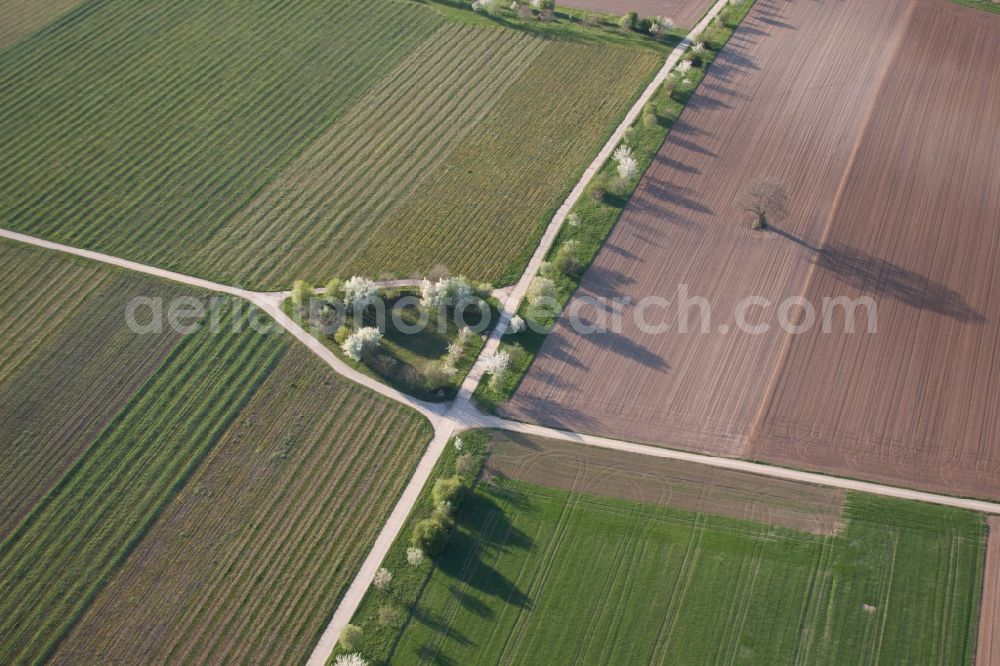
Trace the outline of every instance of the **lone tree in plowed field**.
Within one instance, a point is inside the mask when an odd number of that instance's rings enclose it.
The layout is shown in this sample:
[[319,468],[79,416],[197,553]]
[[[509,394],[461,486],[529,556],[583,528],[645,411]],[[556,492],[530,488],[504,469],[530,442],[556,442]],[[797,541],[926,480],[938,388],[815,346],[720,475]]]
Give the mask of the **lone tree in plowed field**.
[[752,213],[756,216],[752,224],[752,230],[765,230],[768,226],[768,221],[779,221],[785,218],[788,212],[788,198],[784,186],[779,182],[772,180],[754,180],[747,184],[736,199],[735,204],[738,209]]

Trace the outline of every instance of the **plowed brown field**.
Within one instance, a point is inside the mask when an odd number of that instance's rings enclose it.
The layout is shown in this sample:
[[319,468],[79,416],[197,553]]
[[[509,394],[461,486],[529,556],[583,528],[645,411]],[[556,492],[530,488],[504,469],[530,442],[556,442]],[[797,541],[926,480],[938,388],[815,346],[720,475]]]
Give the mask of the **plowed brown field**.
[[[561,319],[505,413],[509,416],[611,436],[735,456],[745,456],[970,495],[1000,498],[1000,459],[989,449],[1000,433],[1000,372],[993,366],[1000,357],[1000,305],[987,299],[1000,280],[997,259],[1000,242],[1000,102],[1000,18],[935,0],[780,2],[761,0],[736,33],[674,129],[570,305],[571,313],[581,298],[676,296],[679,284],[711,304],[711,327],[699,333],[695,307],[691,333],[678,334],[678,308],[650,310],[648,321],[673,325],[667,333],[642,333],[626,307],[620,332],[582,336]],[[780,301],[804,294],[819,310],[823,297],[871,295],[878,304],[878,333],[786,335],[777,324]],[[755,178],[775,178],[787,186],[791,213],[774,233],[753,233],[731,204],[744,184]],[[719,325],[733,327],[736,304],[750,295],[767,299],[773,305],[751,310],[751,320],[773,323],[767,333],[720,332]]]
[[976,664],[980,666],[995,666],[1000,663],[1000,517],[990,517],[989,522],[989,536],[986,548],[986,559],[981,608],[979,620],[979,631]]
[[649,17],[662,16],[672,19],[676,25],[683,27],[692,27],[699,21],[715,0],[568,0],[565,4],[571,7],[600,12],[622,15],[630,11],[635,11],[642,17]]
[[492,450],[486,466],[486,473],[554,488],[618,499],[670,507],[829,535],[836,534],[840,527],[845,492],[837,489],[759,477],[752,474],[714,468],[686,462],[657,459],[499,430],[493,435]]
[[793,337],[751,455],[791,465],[812,467],[896,483],[915,483],[931,490],[1000,498],[1000,315],[1000,168],[1000,17],[943,3],[920,3],[880,94],[825,245],[817,254],[816,271],[804,294],[813,303],[825,296],[871,297],[877,301],[879,330],[875,335],[844,334],[842,325]]

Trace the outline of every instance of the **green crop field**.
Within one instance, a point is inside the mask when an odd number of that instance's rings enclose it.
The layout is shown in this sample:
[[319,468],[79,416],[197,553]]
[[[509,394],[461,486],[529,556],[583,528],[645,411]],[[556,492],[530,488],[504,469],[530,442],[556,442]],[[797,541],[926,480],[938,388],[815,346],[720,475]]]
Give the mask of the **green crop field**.
[[79,457],[180,340],[180,336],[167,330],[161,334],[136,335],[125,325],[125,305],[135,296],[165,298],[196,293],[188,289],[0,240],[0,281],[5,287],[0,294],[0,502],[0,541],[6,536]]
[[431,575],[393,653],[392,663],[634,663],[971,664],[975,641],[985,533],[982,517],[972,513],[857,495],[849,496],[840,533],[827,537],[772,526],[556,490],[507,479],[481,484],[459,511],[458,530]]
[[271,336],[260,335],[246,327],[241,335],[209,334],[207,330],[185,337],[161,366],[61,480],[0,547],[0,570],[5,572],[0,597],[0,660],[6,663],[30,663],[47,656],[157,516],[171,496],[196,467],[265,376],[286,345]]
[[261,333],[246,324],[244,307],[225,297],[195,332],[138,334],[126,327],[126,304],[134,295],[169,301],[177,295],[208,301],[205,293],[5,241],[0,244],[0,272],[7,288],[0,300],[0,459],[4,475],[0,495],[4,512],[0,545],[0,659],[3,663],[86,662],[145,663],[156,654],[171,663],[196,650],[217,662],[240,663],[251,654],[279,663],[302,660],[318,636],[431,437],[430,425],[419,414],[345,383],[311,353],[280,333]]
[[417,3],[389,0],[360,4],[337,0],[147,3],[136,0],[98,0],[81,4],[53,24],[0,51],[0,149],[6,158],[0,181],[0,226],[228,282],[260,288],[286,288],[297,276],[319,281],[331,274],[425,271],[440,262],[480,279],[510,278],[528,253],[541,227],[660,61],[657,49],[595,41],[545,38],[527,30],[474,26]]
[[[443,21],[433,12],[413,3],[384,0],[366,4],[309,0],[290,2],[239,1],[150,3],[135,0],[85,2],[52,29],[39,32],[0,53],[0,150],[6,156],[0,184],[0,226],[159,264],[191,270],[191,255],[212,241],[213,234],[372,85],[390,71]],[[252,267],[212,275],[236,282]]]
[[431,435],[428,422],[415,413],[342,382],[303,346],[291,347],[185,485],[54,654],[56,663],[89,663],[101,659],[113,663],[301,663],[309,653],[385,519]]

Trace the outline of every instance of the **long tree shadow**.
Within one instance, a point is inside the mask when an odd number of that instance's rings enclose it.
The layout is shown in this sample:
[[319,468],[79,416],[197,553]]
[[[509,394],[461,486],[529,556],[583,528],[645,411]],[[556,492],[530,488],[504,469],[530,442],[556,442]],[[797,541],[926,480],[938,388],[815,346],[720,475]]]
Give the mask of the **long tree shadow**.
[[[488,563],[484,556],[508,553],[515,550],[529,550],[533,544],[532,539],[512,523],[505,510],[492,499],[476,491],[467,497],[456,519],[457,524],[449,542],[446,553],[438,560],[437,565],[441,572],[469,587],[518,608],[530,609],[533,605],[529,598],[517,585]],[[464,593],[460,603],[470,604],[468,593]]]
[[651,197],[655,201],[644,201],[637,205],[638,210],[643,210],[648,207],[652,210],[658,209],[667,204],[681,208],[691,212],[707,215],[715,215],[714,211],[700,202],[696,191],[690,188],[666,182],[650,182],[646,184],[646,198]]
[[962,322],[983,323],[987,321],[985,317],[965,300],[961,294],[919,273],[841,243],[830,243],[817,247],[779,228],[771,227],[771,232],[813,252],[813,261],[819,269],[832,273],[847,284],[863,292],[895,299],[917,309],[938,313]]
[[661,356],[627,336],[613,331],[606,331],[594,334],[597,346],[603,349],[607,349],[629,360],[634,361],[645,367],[664,372],[670,371],[671,367]]

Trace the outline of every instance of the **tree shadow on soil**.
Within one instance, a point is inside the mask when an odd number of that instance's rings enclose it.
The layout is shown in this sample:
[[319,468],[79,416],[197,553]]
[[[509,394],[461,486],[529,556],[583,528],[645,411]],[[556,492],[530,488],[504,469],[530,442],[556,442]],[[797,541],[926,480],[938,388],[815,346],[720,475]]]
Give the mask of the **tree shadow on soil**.
[[982,324],[988,320],[967,302],[961,294],[923,275],[888,261],[840,243],[829,243],[821,247],[816,247],[793,235],[775,227],[769,227],[769,231],[813,252],[812,261],[822,270],[833,274],[850,286],[866,294],[889,297],[920,310],[925,310],[941,314],[961,322]]

